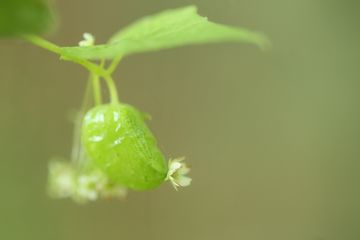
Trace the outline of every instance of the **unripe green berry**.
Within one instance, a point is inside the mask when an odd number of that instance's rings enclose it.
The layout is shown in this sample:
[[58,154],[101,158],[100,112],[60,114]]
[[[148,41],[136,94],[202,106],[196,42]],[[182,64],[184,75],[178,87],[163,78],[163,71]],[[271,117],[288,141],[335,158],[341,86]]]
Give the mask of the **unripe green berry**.
[[142,190],[154,188],[160,184],[165,180],[167,173],[167,169],[164,156],[157,146],[156,140],[144,121],[144,115],[130,105],[120,104],[110,104],[97,106],[87,112],[84,118],[82,129],[82,141],[89,157],[92,165],[101,169],[108,177],[112,182],[137,190]]

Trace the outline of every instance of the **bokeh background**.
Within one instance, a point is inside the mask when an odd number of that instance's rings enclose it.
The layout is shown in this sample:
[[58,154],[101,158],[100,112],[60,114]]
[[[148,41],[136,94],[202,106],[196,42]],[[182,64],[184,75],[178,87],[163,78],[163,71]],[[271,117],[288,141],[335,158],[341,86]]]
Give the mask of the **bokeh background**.
[[57,56],[18,40],[0,40],[0,149],[1,153],[0,176],[0,239],[52,240],[145,239],[149,240],[168,239],[217,240],[222,239],[271,240],[360,240],[360,206],[359,171],[360,137],[359,76],[360,50],[359,13],[360,5],[358,1],[312,0],[181,0],[124,1],[114,0],[94,1],[56,1],[57,14],[60,22],[56,31],[47,38],[62,45],[76,45],[85,31],[95,34],[99,42],[104,42],[111,34],[139,17],[170,8],[193,4],[198,6],[201,14],[217,22],[259,30],[267,34],[273,43],[273,49],[264,52],[251,45],[224,44],[189,47],[129,57],[122,62],[115,76],[121,98],[154,116],[150,125],[166,155],[172,157],[185,155],[192,166],[193,185],[176,193],[168,183],[149,192],[131,192],[125,201],[101,201],[85,205],[78,205],[68,200],[51,200],[46,196],[47,161],[54,156],[69,156],[71,146],[72,126],[68,119],[69,112],[80,106],[87,75],[81,67],[59,60]]

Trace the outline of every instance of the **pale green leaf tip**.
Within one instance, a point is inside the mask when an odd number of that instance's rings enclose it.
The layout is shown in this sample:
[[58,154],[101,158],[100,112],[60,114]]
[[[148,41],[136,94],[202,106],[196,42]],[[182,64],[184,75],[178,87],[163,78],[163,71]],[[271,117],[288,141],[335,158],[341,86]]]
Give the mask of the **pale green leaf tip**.
[[[251,41],[248,41],[253,43],[263,50],[267,50],[271,49],[272,45],[270,40],[269,39],[265,34],[253,31],[249,31],[249,35],[250,33],[252,36]],[[201,17],[205,20],[211,22],[208,18],[207,16],[201,16],[198,11],[198,7],[195,5],[190,5],[185,7],[184,6],[183,10],[187,10],[196,14],[200,17]],[[237,29],[237,27],[233,27],[229,26],[228,27]],[[226,26],[228,25],[223,25]]]

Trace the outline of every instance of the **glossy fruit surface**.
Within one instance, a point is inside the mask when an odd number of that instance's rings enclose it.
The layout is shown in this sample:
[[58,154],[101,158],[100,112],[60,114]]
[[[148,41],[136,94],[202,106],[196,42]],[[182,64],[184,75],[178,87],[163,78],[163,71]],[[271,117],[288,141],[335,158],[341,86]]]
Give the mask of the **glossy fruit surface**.
[[122,104],[108,104],[97,106],[92,109],[85,115],[82,128],[82,141],[89,157],[91,164],[103,170],[114,183],[123,185],[129,188],[137,190],[142,190],[154,188],[163,182],[167,173],[167,168],[164,157],[159,149],[155,138],[145,123],[143,115],[136,109],[130,105]]

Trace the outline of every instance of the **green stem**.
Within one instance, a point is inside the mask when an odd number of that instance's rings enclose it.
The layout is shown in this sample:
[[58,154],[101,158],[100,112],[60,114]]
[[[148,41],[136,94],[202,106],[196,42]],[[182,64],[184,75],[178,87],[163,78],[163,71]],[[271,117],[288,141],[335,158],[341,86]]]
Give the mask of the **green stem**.
[[61,55],[61,48],[55,44],[52,43],[42,38],[35,35],[27,35],[23,36],[24,39],[40,47],[48,50],[57,54]]
[[111,63],[108,69],[107,70],[108,74],[111,75],[116,69],[116,68],[120,62],[122,58],[121,55],[120,57],[116,57]]
[[60,47],[38,36],[34,35],[27,35],[23,36],[23,38],[28,41],[35,45],[60,55],[62,59],[80,64],[91,72],[104,77],[108,75],[108,73],[104,68],[97,65],[87,60],[81,59],[76,58],[72,56],[67,56],[62,54],[61,47]]
[[103,78],[105,79],[105,80],[109,90],[110,96],[110,100],[112,104],[116,104],[119,103],[119,100],[117,91],[116,86],[111,76],[107,76]]
[[81,143],[81,139],[80,134],[81,136],[81,130],[82,120],[86,110],[89,106],[90,103],[91,87],[90,81],[87,81],[86,85],[86,89],[83,98],[81,109],[78,113],[77,111],[74,121],[74,131],[72,149],[71,157],[71,161],[75,164],[80,164],[84,159],[82,147]]
[[101,88],[99,76],[94,74],[91,74],[92,83],[93,89],[94,99],[95,105],[100,105],[102,103],[102,99]]
[[108,69],[104,69],[104,65],[105,61],[101,61],[100,66],[89,61],[88,60],[80,59],[70,56],[63,55],[61,48],[57,45],[50,42],[38,36],[34,35],[26,35],[22,37],[28,41],[40,47],[60,55],[62,59],[77,63],[89,70],[92,75],[92,81],[94,94],[95,104],[101,104],[102,97],[101,96],[101,88],[99,80],[99,77],[103,77],[105,80],[109,90],[110,95],[111,103],[115,104],[119,102],[118,96],[115,84],[111,76],[111,75],[115,70],[117,66],[121,60],[121,57],[115,58]]

